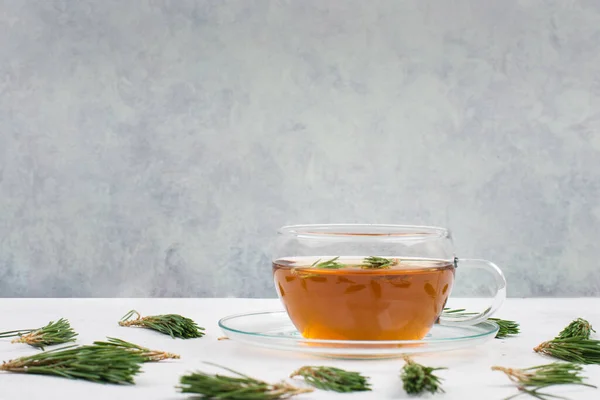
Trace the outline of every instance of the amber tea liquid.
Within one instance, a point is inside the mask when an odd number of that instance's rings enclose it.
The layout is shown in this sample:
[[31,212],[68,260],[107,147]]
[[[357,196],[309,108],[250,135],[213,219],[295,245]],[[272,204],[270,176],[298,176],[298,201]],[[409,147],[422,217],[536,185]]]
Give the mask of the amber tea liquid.
[[389,269],[368,270],[359,268],[363,258],[341,257],[337,260],[347,266],[340,269],[319,269],[310,267],[317,260],[325,261],[334,257],[295,257],[276,260],[273,264],[274,281],[279,295],[294,325],[305,338],[343,340],[415,340],[423,338],[440,315],[449,296],[454,278],[454,265],[447,261],[416,259],[399,259],[399,263]]

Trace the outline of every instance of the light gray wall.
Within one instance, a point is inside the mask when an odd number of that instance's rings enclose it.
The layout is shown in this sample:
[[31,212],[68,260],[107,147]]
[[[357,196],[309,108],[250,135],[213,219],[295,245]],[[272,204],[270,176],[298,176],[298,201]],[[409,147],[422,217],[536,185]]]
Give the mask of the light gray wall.
[[505,268],[511,296],[559,296],[600,295],[600,1],[586,1],[232,1],[0,0],[0,296],[274,296],[269,269],[269,244],[277,227],[289,223],[342,222],[412,223],[448,226],[453,230],[459,257],[488,257]]

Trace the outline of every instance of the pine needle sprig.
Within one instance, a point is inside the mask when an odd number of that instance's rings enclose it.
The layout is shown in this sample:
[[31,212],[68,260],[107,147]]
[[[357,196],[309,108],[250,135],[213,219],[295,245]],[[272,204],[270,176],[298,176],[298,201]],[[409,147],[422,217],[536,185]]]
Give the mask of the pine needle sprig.
[[12,343],[24,343],[42,350],[47,346],[62,344],[75,341],[75,338],[78,334],[72,329],[68,320],[62,318],[56,321],[52,321],[42,328],[11,331],[0,333],[0,338],[19,336],[12,341]]
[[321,260],[320,259],[314,262],[311,266],[311,268],[324,269],[339,269],[345,267],[345,265],[337,261],[339,259],[339,255],[329,260],[321,262]]
[[[180,338],[184,339],[197,338],[204,336],[204,328],[200,327],[192,320],[177,314],[170,314],[142,317],[136,310],[131,310],[119,321],[119,325],[127,327],[132,326],[140,327],[150,329],[169,335],[173,338]],[[135,315],[136,319],[130,319]]]
[[566,361],[584,364],[600,364],[600,340],[588,339],[581,337],[569,337],[571,338],[554,339],[544,342],[534,348],[534,351],[539,353],[544,354]]
[[[520,332],[520,324],[515,321],[496,318],[489,318],[486,320],[495,322],[499,328],[498,332],[494,338],[500,339],[519,334]],[[454,309],[444,308],[443,314],[468,315],[474,315],[477,313],[468,312],[464,309]]]
[[94,346],[109,348],[120,348],[137,354],[144,358],[144,362],[155,362],[167,359],[179,359],[180,355],[167,352],[153,350],[116,338],[109,337],[107,341],[97,341],[93,342]]
[[395,265],[399,264],[399,260],[395,258],[385,258],[373,256],[368,257],[364,258],[363,263],[361,266],[362,269],[388,269]]
[[140,372],[144,358],[137,354],[120,348],[111,348],[101,347],[93,346],[69,346],[7,361],[0,365],[0,370],[17,373],[22,373],[46,375],[51,375],[71,379],[81,379],[99,383],[124,384],[133,384],[135,375]]
[[495,337],[500,339],[519,334],[520,332],[520,327],[519,323],[515,321],[507,320],[496,318],[488,318],[489,321],[493,321],[499,326],[499,330]]
[[[328,260],[321,262],[321,259],[316,260],[309,268],[314,269],[340,269],[345,267],[347,265],[338,262],[339,256],[338,256]],[[303,279],[315,277],[319,275],[312,273],[308,272],[304,269],[307,267],[296,267],[292,268],[291,272],[296,275]]]
[[510,399],[524,393],[528,394],[539,399],[556,398],[557,396],[541,392],[540,390],[551,386],[560,385],[580,385],[595,388],[595,386],[585,383],[584,382],[585,377],[581,375],[582,368],[579,364],[558,362],[521,369],[493,366],[491,370],[504,372],[512,382],[516,383],[520,392],[508,398]]
[[589,339],[591,335],[591,332],[595,332],[590,323],[586,319],[578,318],[573,321],[560,332],[556,338],[557,339],[563,339],[567,338],[580,337],[585,339]]
[[340,392],[370,391],[371,389],[367,378],[357,372],[347,371],[335,367],[313,366],[304,366],[291,374],[290,378],[298,376],[302,377],[308,384],[319,389]]
[[228,368],[220,366],[215,364],[207,363],[224,369],[235,375],[231,376],[217,374],[213,375],[198,371],[181,377],[179,389],[184,393],[188,393],[195,394],[197,399],[218,399],[261,400],[271,400],[286,399],[304,393],[312,392],[313,388],[299,388],[284,382],[272,384],[248,376]]
[[437,368],[424,366],[413,361],[409,358],[405,358],[406,363],[402,369],[401,376],[404,390],[409,394],[419,394],[427,391],[431,393],[441,392],[445,392],[441,387],[441,378],[440,378],[433,374],[433,371],[447,369],[445,368]]

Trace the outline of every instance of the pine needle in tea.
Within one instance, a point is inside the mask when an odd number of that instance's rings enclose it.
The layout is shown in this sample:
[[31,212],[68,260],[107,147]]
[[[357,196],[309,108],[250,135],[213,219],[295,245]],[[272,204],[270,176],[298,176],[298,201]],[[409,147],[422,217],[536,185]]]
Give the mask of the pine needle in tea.
[[340,392],[370,391],[371,389],[367,378],[357,372],[347,371],[335,367],[313,366],[305,366],[290,374],[291,378],[298,376],[302,377],[308,384],[319,389]]
[[93,342],[93,346],[108,348],[118,348],[135,353],[144,358],[144,362],[155,362],[167,359],[179,359],[180,356],[172,353],[149,349],[123,340],[109,337],[107,341],[97,341]]
[[584,364],[600,364],[600,340],[588,339],[581,337],[567,337],[569,338],[554,339],[544,342],[534,348],[534,351],[544,354],[566,361]]
[[[150,329],[169,335],[173,338],[180,338],[184,339],[197,338],[204,336],[204,328],[200,327],[191,319],[175,314],[170,314],[142,317],[136,310],[131,310],[120,320],[119,325],[127,327],[132,326],[140,327]],[[130,319],[135,315],[136,319]]]
[[388,269],[395,265],[399,264],[399,260],[395,258],[387,258],[372,256],[364,258],[363,263],[361,266],[362,269]]
[[[497,318],[489,318],[486,320],[495,322],[499,328],[498,332],[494,338],[500,339],[519,334],[520,332],[520,326],[518,322],[510,320],[506,320]],[[476,313],[472,312],[468,312],[464,309],[454,309],[444,308],[444,314],[467,315],[475,315]]]
[[0,365],[0,370],[17,373],[49,375],[72,379],[80,379],[100,383],[123,384],[133,384],[135,375],[140,372],[144,358],[138,354],[124,349],[90,345],[92,346],[69,346],[7,361]]
[[441,387],[441,378],[440,378],[433,374],[433,371],[447,369],[439,367],[437,368],[424,366],[413,361],[409,358],[405,358],[406,363],[402,369],[401,376],[404,390],[409,394],[419,394],[425,392],[435,393],[444,391]]
[[320,259],[314,262],[311,266],[311,268],[324,269],[339,269],[344,267],[345,265],[337,261],[339,259],[339,255],[329,260],[321,262],[321,260]]
[[[338,263],[339,255],[329,260],[323,261],[321,263],[321,259],[319,259],[312,264],[311,264],[310,268],[317,269],[340,269],[345,267],[346,265],[339,262]],[[308,278],[312,278],[319,275],[303,271],[296,267],[297,268],[292,268],[291,272],[299,277],[304,279]]]
[[591,335],[591,332],[595,332],[590,323],[586,319],[578,318],[573,321],[559,333],[556,339],[561,339],[577,337],[589,339]]
[[47,346],[62,344],[75,341],[75,338],[78,334],[72,329],[68,320],[62,318],[56,321],[52,321],[42,328],[18,330],[5,332],[0,333],[0,338],[19,336],[12,341],[14,343],[24,343],[42,350]]
[[520,369],[497,366],[492,367],[492,370],[504,372],[517,386],[521,393],[511,396],[507,400],[524,393],[528,394],[539,399],[556,398],[557,396],[541,392],[539,390],[556,385],[581,385],[595,388],[595,386],[585,383],[584,382],[585,377],[581,375],[582,367],[578,364],[557,362],[554,363],[536,366],[528,368]]
[[182,393],[188,393],[195,394],[197,399],[227,399],[250,400],[271,400],[286,399],[299,394],[313,392],[313,388],[299,388],[283,382],[272,384],[248,376],[228,368],[220,366],[215,364],[207,363],[224,369],[235,375],[231,376],[217,374],[213,375],[198,371],[181,377],[180,380],[181,385],[179,388]]

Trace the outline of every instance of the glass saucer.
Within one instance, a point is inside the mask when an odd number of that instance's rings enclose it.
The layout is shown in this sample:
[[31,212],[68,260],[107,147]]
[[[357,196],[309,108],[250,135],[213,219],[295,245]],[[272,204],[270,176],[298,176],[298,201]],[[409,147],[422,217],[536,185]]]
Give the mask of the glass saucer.
[[421,340],[367,341],[331,340],[306,339],[302,337],[290,320],[285,311],[271,311],[267,312],[248,313],[232,315],[221,319],[218,324],[227,337],[245,344],[273,349],[300,352],[329,357],[357,359],[372,358],[386,358],[401,357],[407,354],[446,351],[473,346],[494,338],[499,329],[495,323],[487,321],[471,326],[457,327],[434,325],[426,337]]

